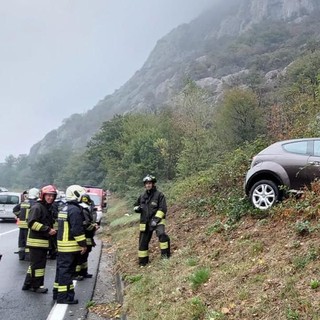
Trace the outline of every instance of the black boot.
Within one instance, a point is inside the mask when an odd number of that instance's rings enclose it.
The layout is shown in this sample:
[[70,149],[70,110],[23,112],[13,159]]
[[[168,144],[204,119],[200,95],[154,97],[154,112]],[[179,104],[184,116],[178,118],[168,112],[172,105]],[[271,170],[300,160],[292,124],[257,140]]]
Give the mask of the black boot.
[[25,260],[25,251],[23,250],[19,250],[18,254],[19,256],[19,260]]
[[63,300],[57,300],[57,304],[78,304],[78,299],[70,300],[67,299]]

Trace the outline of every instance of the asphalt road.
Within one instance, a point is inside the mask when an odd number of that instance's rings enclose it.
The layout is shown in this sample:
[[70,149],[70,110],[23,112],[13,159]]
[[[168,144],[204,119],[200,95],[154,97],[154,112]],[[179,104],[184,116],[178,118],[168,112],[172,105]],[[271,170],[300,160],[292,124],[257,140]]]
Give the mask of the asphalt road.
[[94,274],[93,278],[80,281],[75,281],[75,286],[76,298],[79,299],[79,304],[70,306],[61,304],[57,305],[52,299],[52,290],[55,274],[56,264],[55,260],[47,260],[45,279],[45,286],[49,288],[48,294],[39,294],[21,290],[29,264],[27,261],[19,261],[18,255],[13,253],[17,250],[18,235],[19,231],[15,223],[9,222],[2,222],[0,219],[0,252],[3,256],[0,262],[0,309],[1,319],[10,320],[27,320],[31,319],[42,320],[50,320],[85,319],[87,314],[86,305],[92,299],[101,251],[101,242],[96,239],[97,245],[90,254],[88,263],[89,267],[89,272]]

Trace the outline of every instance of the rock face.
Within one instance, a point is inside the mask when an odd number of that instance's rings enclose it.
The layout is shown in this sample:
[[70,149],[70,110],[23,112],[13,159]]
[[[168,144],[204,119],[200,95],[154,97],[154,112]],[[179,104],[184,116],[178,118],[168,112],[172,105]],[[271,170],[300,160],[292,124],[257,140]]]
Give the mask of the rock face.
[[[225,50],[229,50],[231,41],[236,41],[238,36],[243,36],[259,23],[268,24],[273,24],[278,21],[290,24],[299,24],[313,15],[316,16],[320,11],[320,0],[221,0],[209,10],[189,23],[181,25],[159,40],[141,69],[120,88],[110,95],[99,101],[95,107],[84,115],[74,115],[69,118],[56,130],[49,132],[44,139],[31,148],[30,155],[34,157],[65,145],[73,149],[85,146],[91,136],[97,132],[103,121],[109,120],[116,114],[121,114],[131,111],[137,111],[155,106],[161,107],[183,88],[185,78],[188,77],[194,80],[199,86],[209,89],[217,98],[221,95],[224,85],[231,85],[235,78],[243,76],[247,73],[247,66],[241,65],[236,61],[224,61]],[[280,72],[287,65],[281,65],[264,70],[265,74],[276,69]],[[79,132],[78,127],[83,128],[83,123],[88,127]],[[273,75],[269,74],[266,79],[271,82]]]
[[217,33],[219,38],[225,35],[233,35],[237,33],[241,33],[249,29],[252,25],[260,22],[264,20],[288,20],[309,15],[320,8],[320,2],[316,0],[244,0],[241,2],[237,15],[231,14],[224,18]]

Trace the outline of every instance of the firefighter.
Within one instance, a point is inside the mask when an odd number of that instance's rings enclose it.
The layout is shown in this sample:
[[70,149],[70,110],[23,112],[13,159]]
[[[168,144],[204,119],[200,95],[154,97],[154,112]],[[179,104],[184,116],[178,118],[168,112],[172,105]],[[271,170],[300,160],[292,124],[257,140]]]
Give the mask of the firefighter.
[[56,302],[60,304],[77,304],[78,300],[74,298],[75,294],[74,289],[73,278],[79,256],[85,254],[87,250],[86,240],[84,226],[84,218],[80,204],[81,198],[86,191],[81,185],[70,185],[66,191],[66,206],[58,214],[58,233],[57,238],[58,250],[56,274],[53,292],[53,299],[58,301]]
[[[57,191],[57,196],[52,206],[51,210],[53,215],[54,223],[53,227],[56,231],[57,232],[58,230],[58,214],[60,210],[64,207],[65,203],[65,202],[58,190]],[[50,248],[48,251],[47,259],[54,260],[56,259],[57,255],[57,233],[55,235],[50,238]]]
[[151,175],[147,175],[143,180],[145,191],[137,200],[135,203],[134,211],[141,214],[140,219],[139,252],[138,250],[139,264],[140,266],[144,266],[149,263],[149,255],[148,253],[149,243],[152,237],[153,231],[155,231],[159,241],[162,258],[170,258],[170,238],[165,232],[165,219],[167,211],[166,199],[163,193],[157,190],[155,177]]
[[88,194],[84,194],[81,199],[80,205],[83,209],[84,223],[85,233],[86,237],[87,249],[86,253],[78,256],[79,259],[77,263],[76,270],[75,279],[80,281],[86,278],[92,278],[92,274],[88,273],[88,258],[89,254],[92,250],[95,245],[94,236],[96,231],[99,227],[97,223],[94,222],[93,214],[94,210],[94,203]]
[[29,230],[27,240],[27,246],[30,251],[30,266],[29,266],[22,290],[29,290],[38,293],[47,293],[48,289],[43,287],[46,263],[47,252],[50,246],[50,237],[56,234],[56,232],[53,228],[53,218],[52,213],[50,210],[53,203],[57,195],[56,188],[52,185],[47,185],[42,188],[40,192],[39,200],[31,207],[28,219],[28,226]]
[[17,218],[17,223],[19,228],[19,232],[18,243],[19,251],[18,249],[19,260],[25,260],[30,261],[29,252],[29,248],[26,248],[27,239],[28,231],[28,218],[31,206],[36,203],[39,196],[40,190],[36,188],[31,188],[29,191],[24,193],[25,200],[21,203],[14,207],[13,212]]

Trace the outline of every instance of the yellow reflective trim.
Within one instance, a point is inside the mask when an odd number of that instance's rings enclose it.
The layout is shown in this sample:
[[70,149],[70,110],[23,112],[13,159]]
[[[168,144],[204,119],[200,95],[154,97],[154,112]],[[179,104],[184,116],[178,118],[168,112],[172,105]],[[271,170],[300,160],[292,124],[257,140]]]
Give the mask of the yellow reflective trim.
[[31,267],[29,265],[27,272],[27,274],[31,274]]
[[63,234],[62,241],[66,242],[68,241],[69,229],[69,225],[67,221],[64,221],[63,230]]
[[159,243],[160,249],[168,249],[169,247],[169,246],[168,242],[161,242]]
[[54,282],[53,287],[55,289],[57,289],[59,285],[58,284],[57,282]]
[[30,209],[29,207],[26,211],[26,215],[25,219],[27,222],[29,215]]
[[81,270],[81,265],[77,265],[75,270],[77,271],[75,272],[80,272]]
[[31,228],[32,230],[36,231],[40,231],[40,230],[42,227],[44,225],[38,222],[34,222]]
[[146,224],[144,224],[140,223],[140,231],[143,231],[141,232],[146,231]]
[[27,221],[23,220],[19,220],[18,225],[18,227],[23,229],[27,229],[28,227]]
[[163,219],[157,224],[162,225],[166,225],[166,219]]
[[81,251],[81,248],[75,240],[71,241],[62,241],[58,240],[57,242],[58,246],[58,252],[74,252]]
[[68,287],[66,286],[62,286],[58,285],[58,292],[67,292],[68,291]]
[[45,274],[45,269],[35,269],[35,277],[43,277]]
[[139,250],[138,253],[138,257],[141,258],[148,257],[148,250],[142,251]]
[[161,219],[164,218],[165,215],[163,211],[159,210],[158,210],[155,215],[155,217],[157,217]]
[[86,238],[84,234],[83,235],[75,236],[74,235],[74,239],[78,242],[87,240],[86,239]]
[[49,246],[49,240],[40,239],[28,238],[27,241],[27,246],[36,247],[48,248]]
[[67,213],[61,213],[63,212],[59,213],[58,214],[58,218],[63,219],[67,219],[68,216]]

